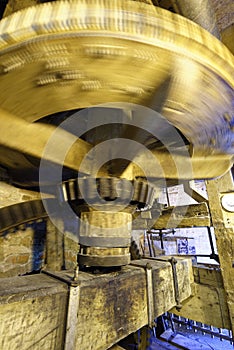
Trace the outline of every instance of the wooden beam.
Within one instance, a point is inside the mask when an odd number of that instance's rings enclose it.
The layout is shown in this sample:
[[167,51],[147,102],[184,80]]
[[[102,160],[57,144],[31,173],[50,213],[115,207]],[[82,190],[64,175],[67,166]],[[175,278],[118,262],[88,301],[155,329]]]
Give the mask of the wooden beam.
[[220,262],[221,271],[224,285],[225,293],[227,300],[228,308],[230,316],[230,321],[232,325],[232,330],[234,333],[234,270],[233,266],[234,256],[234,213],[228,211],[223,208],[221,204],[221,200],[222,196],[226,193],[233,192],[234,190],[233,178],[231,172],[229,172],[223,177],[216,180],[207,181],[207,192],[208,194],[210,211],[217,243],[217,246]]
[[198,192],[196,191],[197,190],[191,187],[191,182],[189,181],[185,181],[183,182],[184,192],[190,196],[196,201],[199,203],[203,202],[207,202],[208,200]]
[[210,226],[210,218],[207,203],[201,203],[199,204],[195,204],[187,206],[180,206],[176,207],[163,211],[161,216],[155,221],[152,228],[159,229],[168,228],[185,227],[206,226]]
[[200,268],[194,267],[194,274],[195,282],[193,288],[193,295],[188,299],[182,303],[182,308],[179,313],[174,307],[170,312],[186,318],[190,319],[219,328],[231,329],[231,327],[228,306],[226,293],[223,287],[222,277],[221,272],[215,269],[207,268]]
[[[91,150],[92,146],[87,142],[58,127],[52,125],[39,123],[30,123],[3,110],[0,110],[1,124],[1,132],[0,145],[23,153],[37,158],[52,162],[56,164],[60,164],[77,171],[85,155]],[[90,161],[87,169],[83,167],[83,171],[89,173],[91,172],[92,164]]]
[[[121,272],[103,276],[92,276],[80,275],[81,289],[80,311],[78,321],[78,330],[77,349],[90,349],[90,344],[95,344],[95,348],[100,349],[105,349],[111,340],[116,343],[121,339],[134,332],[148,323],[148,310],[147,297],[146,274],[143,268],[148,263],[152,264],[153,291],[154,303],[154,317],[158,316],[164,313],[172,302],[175,306],[175,297],[173,284],[172,269],[170,263],[150,260],[146,259],[135,262],[143,267],[128,266],[124,267]],[[181,260],[177,266],[179,281],[184,281],[184,290],[180,284],[181,299],[187,298],[190,293],[190,281],[191,261]],[[91,308],[86,307],[91,304]]]
[[[152,268],[152,290],[154,302],[153,309],[153,316],[157,317],[176,305],[171,264],[166,261],[157,261],[147,259],[135,261],[140,267],[128,265],[119,270],[103,274],[95,274],[84,272],[79,273],[79,282],[80,294],[77,327],[77,333],[75,350],[107,349],[115,344],[120,340],[148,324],[148,306],[146,274],[145,270],[146,264],[150,264]],[[1,279],[0,290],[0,306],[1,314],[0,333],[0,349],[19,349],[24,350],[36,347],[41,350],[63,350],[64,333],[66,328],[66,317],[69,289],[65,281],[71,282],[74,272],[64,271],[56,272],[53,277],[42,274]],[[192,271],[191,260],[178,258],[177,269],[178,284],[181,300],[185,300],[191,295],[190,279]]]
[[196,227],[200,227],[211,226],[209,211],[208,207],[206,203],[198,203],[200,204],[195,204],[187,206],[181,206],[170,208],[163,210],[160,216],[158,211],[152,210],[152,219],[145,220],[138,216],[133,222],[133,230],[142,229],[162,229],[171,228]]

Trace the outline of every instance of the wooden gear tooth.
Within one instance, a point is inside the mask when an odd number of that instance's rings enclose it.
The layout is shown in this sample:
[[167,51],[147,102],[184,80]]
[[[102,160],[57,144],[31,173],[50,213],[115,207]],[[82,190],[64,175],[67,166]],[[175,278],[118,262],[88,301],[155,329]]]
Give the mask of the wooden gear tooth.
[[69,63],[70,63],[68,58],[67,57],[63,57],[59,58],[60,57],[56,58],[52,58],[47,61],[45,65],[45,68],[49,70],[50,69],[57,69],[63,67],[67,67],[65,66],[69,67]]
[[81,90],[86,91],[95,91],[101,89],[102,86],[100,81],[96,80],[85,80],[87,81],[83,81],[81,86]]
[[85,77],[85,76],[84,72],[83,72],[79,70],[64,70],[66,71],[61,71],[62,79],[65,80],[75,80],[80,79]]
[[43,76],[39,78],[38,78],[37,82],[36,82],[38,86],[44,86],[50,84],[56,83],[58,80],[58,79],[55,74],[51,73],[53,74],[48,74]]

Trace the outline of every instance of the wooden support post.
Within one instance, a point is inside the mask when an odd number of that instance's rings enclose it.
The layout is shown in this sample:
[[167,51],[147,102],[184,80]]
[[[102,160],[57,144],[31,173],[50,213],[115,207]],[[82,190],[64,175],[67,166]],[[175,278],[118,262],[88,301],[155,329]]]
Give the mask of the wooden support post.
[[222,207],[221,202],[222,196],[225,194],[234,192],[234,187],[233,180],[231,172],[226,174],[226,175],[219,179],[207,181],[207,189],[211,216],[213,224],[215,230],[215,234],[217,242],[217,247],[220,261],[221,271],[223,279],[224,288],[226,293],[227,300],[231,323],[232,325],[232,330],[234,333],[234,269],[233,265],[234,257],[234,213],[226,210]]

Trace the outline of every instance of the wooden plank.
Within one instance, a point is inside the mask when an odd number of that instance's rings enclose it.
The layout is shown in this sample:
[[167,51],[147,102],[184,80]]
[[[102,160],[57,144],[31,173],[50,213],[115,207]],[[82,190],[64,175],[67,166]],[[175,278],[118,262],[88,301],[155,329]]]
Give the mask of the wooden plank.
[[[234,270],[233,266],[234,254],[234,226],[229,222],[232,222],[232,217],[234,213],[229,212],[224,209],[221,204],[221,198],[223,194],[233,192],[234,188],[233,178],[231,172],[228,172],[224,177],[211,181],[207,181],[207,190],[209,201],[209,205],[217,243],[217,247],[220,261],[221,272],[223,280],[227,303],[230,316],[230,320],[232,325],[232,330],[234,333]],[[228,219],[230,215],[230,220]]]
[[223,288],[223,281],[220,269],[217,266],[214,270],[214,268],[202,267],[199,266],[199,267],[194,266],[193,268],[194,278],[195,282],[201,284],[209,285],[211,286]]

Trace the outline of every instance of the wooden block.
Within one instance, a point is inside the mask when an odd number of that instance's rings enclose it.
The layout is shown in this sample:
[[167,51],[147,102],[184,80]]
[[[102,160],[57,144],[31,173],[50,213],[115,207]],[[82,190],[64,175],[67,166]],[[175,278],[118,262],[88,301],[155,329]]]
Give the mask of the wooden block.
[[45,275],[33,275],[31,276],[26,276],[1,279],[0,288],[0,349],[21,350],[31,349],[36,350],[63,350],[64,331],[66,322],[66,310],[68,289],[66,284],[57,282],[56,280]]
[[[156,312],[160,315],[167,311],[167,308],[169,304],[169,299],[173,304],[175,301],[175,297],[174,284],[171,263],[168,269],[168,273],[169,277],[163,274],[163,269],[158,279],[164,278],[165,284],[162,288],[158,283],[155,293],[155,298]],[[191,284],[193,281],[192,270],[192,266],[191,259],[183,258],[176,257],[177,261],[176,267],[178,283],[179,293],[179,297],[181,301],[187,299],[191,294]],[[167,300],[168,305],[165,304],[165,300]]]

